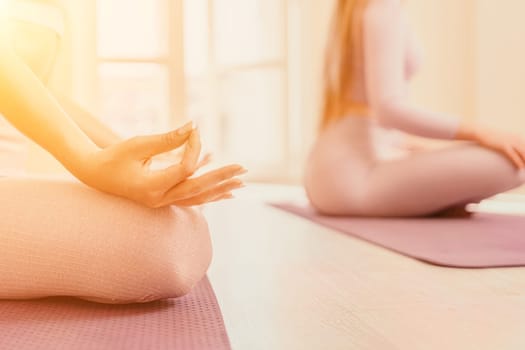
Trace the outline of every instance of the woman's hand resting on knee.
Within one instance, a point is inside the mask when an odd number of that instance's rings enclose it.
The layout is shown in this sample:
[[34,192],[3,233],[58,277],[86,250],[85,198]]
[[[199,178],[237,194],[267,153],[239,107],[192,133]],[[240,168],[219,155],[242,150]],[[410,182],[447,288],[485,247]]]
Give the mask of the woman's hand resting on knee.
[[[152,208],[156,208],[170,205],[189,206],[199,205],[233,197],[230,192],[243,186],[242,181],[236,177],[247,172],[239,165],[229,165],[206,173],[198,177],[190,178],[206,161],[199,161],[201,148],[199,132],[189,123],[181,128],[164,134],[145,136],[138,136],[96,151],[87,155],[74,169],[70,169],[77,178],[86,184],[101,191],[127,198]],[[150,170],[151,159],[156,155],[170,151],[185,145],[186,147],[180,162],[161,170]]]
[[499,131],[488,127],[478,126],[462,125],[459,130],[456,139],[473,141],[484,147],[488,148],[501,153],[510,159],[517,168],[521,170],[525,170],[525,139],[518,135],[508,132]]

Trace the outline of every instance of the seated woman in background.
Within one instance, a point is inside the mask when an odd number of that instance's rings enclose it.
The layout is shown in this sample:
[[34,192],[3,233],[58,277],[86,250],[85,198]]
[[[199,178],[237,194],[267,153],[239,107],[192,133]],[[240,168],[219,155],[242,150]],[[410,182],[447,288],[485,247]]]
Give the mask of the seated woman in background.
[[[66,98],[53,95],[45,84],[53,66],[63,24],[62,12],[52,1],[43,1],[11,1],[8,12],[2,7],[0,14],[0,113],[21,132],[51,153],[67,170],[88,187],[77,182],[10,176],[0,176],[0,298],[19,299],[66,295],[107,303],[145,302],[163,298],[180,296],[188,292],[205,274],[211,259],[210,239],[207,224],[199,210],[189,207],[232,197],[230,192],[242,186],[242,182],[235,177],[245,172],[240,165],[231,165],[194,177],[190,177],[201,165],[199,132],[189,124],[177,130],[160,135],[140,136],[123,141],[91,115]],[[149,169],[152,157],[186,145],[181,162],[161,170]],[[4,137],[2,146],[8,146],[17,136]],[[9,164],[0,164],[0,171]],[[7,135],[2,128],[0,135]]]
[[[336,215],[403,217],[434,215],[512,189],[523,184],[523,169],[525,165],[525,140],[518,136],[490,129],[481,125],[460,122],[460,119],[417,108],[409,103],[406,94],[408,80],[413,76],[419,63],[417,54],[401,0],[338,0],[326,54],[324,101],[321,130],[308,161],[305,180],[306,191],[313,206],[322,213]],[[380,126],[397,129],[410,134],[434,139],[470,141],[438,150],[413,153],[397,159],[383,159],[378,154],[374,136]]]

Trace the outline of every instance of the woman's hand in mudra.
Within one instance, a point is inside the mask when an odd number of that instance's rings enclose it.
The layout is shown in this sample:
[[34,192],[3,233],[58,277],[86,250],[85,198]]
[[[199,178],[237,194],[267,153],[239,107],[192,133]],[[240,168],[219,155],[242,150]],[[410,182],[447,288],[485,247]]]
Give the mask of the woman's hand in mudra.
[[[242,181],[236,177],[247,172],[239,165],[229,165],[206,173],[198,177],[190,178],[206,161],[199,160],[201,148],[199,132],[189,123],[181,128],[164,134],[135,137],[89,154],[74,175],[86,184],[99,190],[129,199],[152,208],[156,208],[170,205],[189,206],[199,205],[232,197],[231,192],[236,189],[243,187]],[[151,159],[156,155],[170,151],[185,145],[181,161],[160,170],[150,169]]]

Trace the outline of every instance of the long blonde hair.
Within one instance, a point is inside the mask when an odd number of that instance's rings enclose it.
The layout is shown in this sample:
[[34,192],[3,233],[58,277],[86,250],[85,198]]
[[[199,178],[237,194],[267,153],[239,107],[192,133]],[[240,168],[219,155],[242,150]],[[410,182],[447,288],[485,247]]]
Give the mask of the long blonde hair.
[[321,128],[344,115],[346,109],[351,102],[349,99],[349,95],[354,82],[353,69],[357,59],[359,59],[360,49],[362,46],[362,35],[361,18],[369,0],[336,0],[335,11],[333,17],[329,36],[327,41],[324,66],[324,83]]

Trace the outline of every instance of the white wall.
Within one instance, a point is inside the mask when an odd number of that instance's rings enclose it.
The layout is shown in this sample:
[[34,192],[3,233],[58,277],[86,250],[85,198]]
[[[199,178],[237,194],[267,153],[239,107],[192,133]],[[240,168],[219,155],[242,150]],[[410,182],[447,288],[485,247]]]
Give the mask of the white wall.
[[525,11],[525,2],[516,0],[497,1],[487,0],[478,0],[477,5],[476,50],[478,75],[476,84],[477,106],[480,120],[489,124],[518,132],[525,136],[525,91],[524,87],[525,79],[525,23],[523,19]]
[[[291,99],[290,103],[292,119],[290,127],[291,142],[299,143],[300,147],[291,147],[301,151],[293,156],[300,158],[300,164],[304,163],[307,154],[317,132],[319,117],[322,86],[322,71],[325,45],[329,24],[332,14],[332,8],[335,2],[334,0],[291,0],[290,4],[294,7],[289,11],[297,15],[290,20],[289,36],[290,34],[289,53]],[[300,180],[302,167],[297,167],[293,172],[296,179]]]
[[408,5],[413,21],[427,51],[425,64],[413,87],[414,99],[430,108],[452,112],[504,129],[525,133],[525,93],[523,87],[525,80],[525,23],[522,18],[525,11],[525,1],[460,0],[408,0]]
[[476,112],[475,103],[476,98],[474,88],[476,75],[474,62],[475,54],[475,10],[474,5],[477,0],[407,0],[406,3],[413,28],[423,47],[424,60],[421,70],[414,80],[412,86],[412,93],[414,101],[430,109],[454,114],[462,118],[473,118]]

